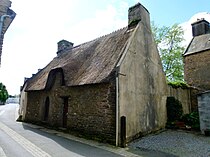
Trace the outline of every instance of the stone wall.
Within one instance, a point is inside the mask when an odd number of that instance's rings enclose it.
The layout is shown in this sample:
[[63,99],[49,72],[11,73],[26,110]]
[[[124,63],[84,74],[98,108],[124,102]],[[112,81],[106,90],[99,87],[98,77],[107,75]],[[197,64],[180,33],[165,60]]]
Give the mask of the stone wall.
[[189,85],[205,91],[210,89],[210,74],[209,70],[210,66],[210,50],[207,51],[198,53],[191,54],[184,57],[184,70],[185,80]]
[[87,85],[77,86],[71,87],[61,86],[62,75],[59,71],[55,76],[55,81],[49,91],[34,91],[28,92],[28,100],[27,111],[26,115],[25,120],[31,122],[42,122],[44,118],[45,105],[45,101],[48,96],[50,103],[48,120],[45,123],[52,126],[61,127],[63,126],[63,109],[64,105],[63,102],[63,98],[68,98],[68,105],[67,128],[71,131],[76,131],[86,136],[99,137],[111,143],[115,143],[116,115],[116,109],[115,105],[116,103],[115,82]]
[[67,127],[71,130],[79,131],[79,132],[93,136],[100,136],[100,138],[105,139],[111,139],[114,143],[115,139],[115,128],[116,122],[115,117],[115,91],[112,85],[110,84],[96,84],[94,85],[88,85],[76,87],[74,87],[66,89],[67,93],[71,93],[69,99],[69,110],[68,116]]

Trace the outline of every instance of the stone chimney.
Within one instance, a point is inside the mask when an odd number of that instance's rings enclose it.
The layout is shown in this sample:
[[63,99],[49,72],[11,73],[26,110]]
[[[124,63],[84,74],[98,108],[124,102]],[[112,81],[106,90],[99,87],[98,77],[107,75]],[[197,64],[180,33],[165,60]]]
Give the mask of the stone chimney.
[[69,50],[71,50],[73,47],[73,43],[70,42],[66,40],[62,40],[57,43],[58,45],[58,47],[57,56],[61,55],[64,51],[68,49]]
[[7,13],[9,7],[10,9],[11,6],[11,1],[9,0],[1,0],[0,3],[0,14],[4,14]]
[[191,24],[192,26],[192,31],[193,37],[209,33],[210,29],[210,26],[208,21],[207,21],[203,18],[201,19],[199,19],[195,22]]
[[139,3],[137,3],[137,4],[129,8],[128,13],[128,28],[132,28],[136,26],[140,21],[144,23],[146,27],[150,28],[150,18],[148,10],[142,5]]

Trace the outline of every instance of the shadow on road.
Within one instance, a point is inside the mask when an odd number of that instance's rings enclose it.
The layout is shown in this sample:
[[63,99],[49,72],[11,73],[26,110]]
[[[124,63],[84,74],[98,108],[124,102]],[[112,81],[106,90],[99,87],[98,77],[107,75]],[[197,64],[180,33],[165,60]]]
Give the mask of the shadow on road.
[[121,157],[121,155],[116,154],[99,148],[82,143],[77,141],[71,140],[61,136],[56,136],[58,135],[57,131],[53,131],[53,130],[49,133],[42,130],[44,128],[40,126],[40,127],[38,126],[35,128],[30,127],[28,124],[22,123],[22,125],[25,130],[29,130],[35,133],[50,139],[54,141],[61,146],[66,149],[77,154],[87,157],[110,157],[108,156],[117,157]]

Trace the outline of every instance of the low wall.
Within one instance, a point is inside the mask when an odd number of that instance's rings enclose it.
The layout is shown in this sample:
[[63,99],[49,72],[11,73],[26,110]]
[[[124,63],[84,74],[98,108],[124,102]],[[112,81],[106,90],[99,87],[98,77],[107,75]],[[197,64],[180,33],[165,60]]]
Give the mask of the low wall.
[[176,99],[180,101],[183,107],[183,113],[186,114],[190,113],[192,110],[192,103],[191,94],[193,89],[190,88],[186,89],[180,88],[182,87],[176,88],[171,87],[173,86],[168,85],[168,92],[167,96],[169,97],[170,96],[177,98]]

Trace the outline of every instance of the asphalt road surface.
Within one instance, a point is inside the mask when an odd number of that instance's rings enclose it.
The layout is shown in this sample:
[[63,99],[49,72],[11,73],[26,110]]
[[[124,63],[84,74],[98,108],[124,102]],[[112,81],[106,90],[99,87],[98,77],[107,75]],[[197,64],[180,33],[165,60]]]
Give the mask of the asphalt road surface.
[[39,129],[39,126],[33,127],[27,124],[19,122],[16,122],[17,114],[17,110],[18,104],[8,104],[4,105],[0,105],[0,157],[33,157],[31,156],[40,157],[113,157],[128,156],[124,155],[103,149],[77,141],[69,139],[49,131],[48,132],[43,129]]

